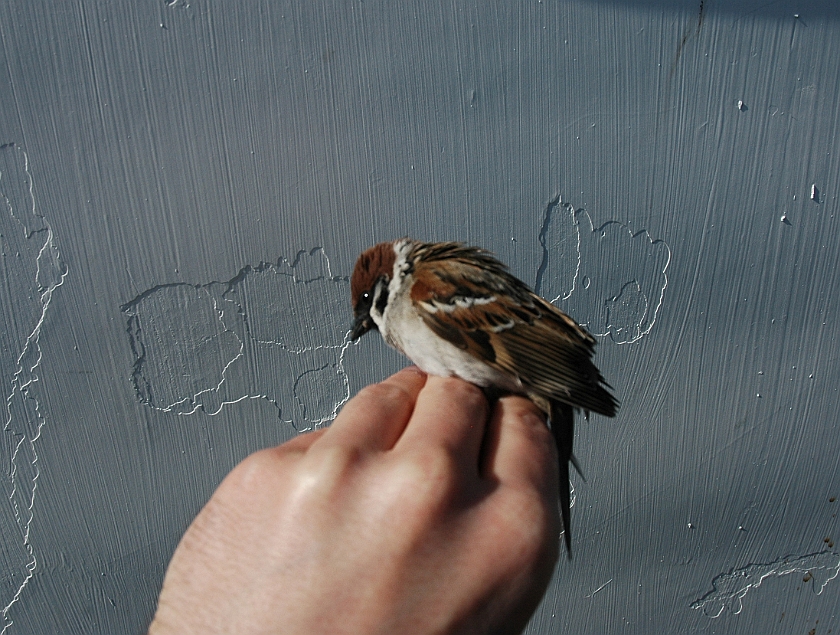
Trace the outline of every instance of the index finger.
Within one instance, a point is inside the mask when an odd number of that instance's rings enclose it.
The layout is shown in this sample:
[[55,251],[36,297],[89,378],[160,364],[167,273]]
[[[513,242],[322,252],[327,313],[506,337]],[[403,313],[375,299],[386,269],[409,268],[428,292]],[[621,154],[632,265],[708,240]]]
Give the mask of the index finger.
[[417,397],[426,382],[426,374],[413,365],[398,372],[382,382],[365,387],[346,404],[325,435],[316,441],[317,446],[338,445],[373,451],[381,451],[391,449],[402,434],[414,408]]
[[454,377],[445,378],[432,376],[418,397],[414,412],[404,433],[396,445],[399,449],[424,451],[443,448],[453,457],[467,465],[477,474],[479,453],[486,426],[488,411],[487,400],[479,387]]

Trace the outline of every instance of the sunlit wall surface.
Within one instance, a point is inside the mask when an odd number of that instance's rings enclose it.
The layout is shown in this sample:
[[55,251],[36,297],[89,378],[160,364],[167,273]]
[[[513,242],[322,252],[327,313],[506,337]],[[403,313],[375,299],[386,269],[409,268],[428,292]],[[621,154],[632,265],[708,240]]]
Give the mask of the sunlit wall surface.
[[840,631],[840,487],[837,409],[840,404],[840,217],[840,9],[834,0],[719,0],[438,2],[361,0],[310,2],[183,0],[40,2],[0,2],[0,381],[5,405],[0,452],[0,631],[7,634],[140,633],[149,622],[168,558],[187,525],[226,473],[247,454],[330,422],[349,396],[405,364],[376,337],[349,344],[348,276],[357,253],[375,242],[405,235],[428,240],[461,240],[487,247],[599,337],[597,361],[623,405],[614,421],[595,416],[579,425],[576,450],[589,481],[574,476],[575,559],[561,562],[528,633],[798,633]]

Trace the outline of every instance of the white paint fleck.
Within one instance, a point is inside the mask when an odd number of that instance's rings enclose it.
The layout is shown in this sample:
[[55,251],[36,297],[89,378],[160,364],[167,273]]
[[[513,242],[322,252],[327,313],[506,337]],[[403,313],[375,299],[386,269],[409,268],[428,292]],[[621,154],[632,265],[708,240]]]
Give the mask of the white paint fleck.
[[607,586],[613,581],[613,577],[611,579],[601,585],[589,594],[586,595],[585,598],[591,598],[596,594],[602,590]]

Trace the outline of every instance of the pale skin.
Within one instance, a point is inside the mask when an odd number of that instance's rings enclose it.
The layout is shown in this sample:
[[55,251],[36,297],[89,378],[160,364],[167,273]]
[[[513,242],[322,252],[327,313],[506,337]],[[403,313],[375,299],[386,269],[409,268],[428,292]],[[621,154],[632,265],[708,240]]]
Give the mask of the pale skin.
[[229,474],[185,533],[169,565],[150,634],[399,633],[518,633],[524,628],[545,591],[558,556],[559,536],[557,453],[541,412],[528,400],[512,396],[499,399],[491,413],[482,391],[462,380],[431,377],[412,367],[365,389],[347,403],[331,427],[299,436],[285,444],[250,455]]

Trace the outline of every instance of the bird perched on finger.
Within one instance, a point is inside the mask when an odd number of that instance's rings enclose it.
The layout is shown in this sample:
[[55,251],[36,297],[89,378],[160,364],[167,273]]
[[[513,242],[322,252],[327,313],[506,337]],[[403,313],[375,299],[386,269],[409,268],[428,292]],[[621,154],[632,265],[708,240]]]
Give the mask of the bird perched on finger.
[[571,557],[569,462],[581,472],[573,453],[574,408],[614,417],[618,404],[593,361],[595,339],[569,316],[539,296],[508,271],[507,267],[485,250],[454,242],[426,243],[404,238],[375,245],[359,255],[351,279],[351,294],[355,320],[351,335],[354,341],[370,330],[378,330],[386,342],[410,358],[419,368],[432,375],[455,376],[495,392],[521,394],[531,399],[548,417],[560,460],[560,502],[567,552]]

